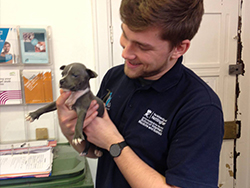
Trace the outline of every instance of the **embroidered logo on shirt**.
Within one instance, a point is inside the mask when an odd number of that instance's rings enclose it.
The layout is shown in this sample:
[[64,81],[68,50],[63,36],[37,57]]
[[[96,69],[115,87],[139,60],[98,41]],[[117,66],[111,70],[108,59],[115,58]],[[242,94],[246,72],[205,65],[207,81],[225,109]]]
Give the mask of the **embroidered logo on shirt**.
[[144,115],[138,122],[139,123],[143,126],[147,128],[157,134],[161,136],[163,132],[163,131],[165,124],[166,126],[167,120],[154,112],[152,110],[148,109],[146,113]]
[[110,110],[111,104],[112,94],[113,93],[109,91],[107,100],[106,101],[105,106],[107,110]]

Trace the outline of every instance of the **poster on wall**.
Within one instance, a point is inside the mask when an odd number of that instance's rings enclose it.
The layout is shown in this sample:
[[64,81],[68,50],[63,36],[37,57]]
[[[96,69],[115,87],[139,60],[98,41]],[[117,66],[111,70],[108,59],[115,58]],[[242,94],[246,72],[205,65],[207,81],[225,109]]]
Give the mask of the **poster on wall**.
[[46,29],[40,28],[19,28],[20,38],[20,46],[21,50],[22,62],[24,64],[47,64],[49,63],[48,46],[47,36]]
[[19,70],[0,70],[0,105],[17,104],[21,104],[22,102],[22,94],[21,90],[20,77]]
[[25,99],[26,104],[39,103],[48,103],[53,101],[52,79],[51,74],[51,70],[23,70],[22,76],[23,80],[24,87]]
[[0,30],[0,49],[1,53],[0,58],[0,65],[5,64],[12,64],[17,63],[18,52],[18,45],[17,32],[16,28],[5,28],[1,27]]

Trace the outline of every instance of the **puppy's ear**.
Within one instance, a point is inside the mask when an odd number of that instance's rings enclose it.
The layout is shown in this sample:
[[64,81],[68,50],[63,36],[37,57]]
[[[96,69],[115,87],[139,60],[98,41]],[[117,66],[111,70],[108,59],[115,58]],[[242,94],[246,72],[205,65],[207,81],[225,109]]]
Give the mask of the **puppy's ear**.
[[96,73],[93,71],[89,69],[86,69],[87,73],[89,74],[90,78],[96,78],[98,76],[97,73]]
[[65,70],[63,69],[67,66],[65,65],[64,65],[60,67],[60,70]]

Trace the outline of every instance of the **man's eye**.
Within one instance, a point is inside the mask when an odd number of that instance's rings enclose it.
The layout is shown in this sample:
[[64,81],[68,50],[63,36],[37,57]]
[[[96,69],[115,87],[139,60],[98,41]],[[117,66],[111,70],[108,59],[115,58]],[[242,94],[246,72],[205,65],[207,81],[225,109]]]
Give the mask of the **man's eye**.
[[72,77],[77,78],[79,76],[76,74],[72,74]]
[[140,50],[145,51],[149,50],[149,49],[143,46],[139,45]]
[[143,51],[148,51],[152,49],[152,47],[147,45],[142,45],[144,44],[137,43],[138,48]]

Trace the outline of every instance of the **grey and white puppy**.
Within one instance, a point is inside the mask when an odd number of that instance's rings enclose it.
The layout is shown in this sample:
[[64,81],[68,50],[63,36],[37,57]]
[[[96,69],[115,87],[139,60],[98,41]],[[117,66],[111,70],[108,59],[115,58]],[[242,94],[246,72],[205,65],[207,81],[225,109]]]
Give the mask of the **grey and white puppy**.
[[[102,118],[104,111],[104,105],[102,100],[97,97],[91,92],[90,88],[89,79],[97,77],[97,74],[91,70],[86,68],[83,64],[79,63],[73,63],[66,66],[65,65],[60,67],[62,71],[62,78],[60,81],[60,88],[66,91],[71,91],[71,95],[66,101],[65,103],[68,108],[76,111],[77,115],[77,122],[75,126],[75,130],[74,137],[72,143],[76,145],[81,143],[84,140],[86,140],[86,146],[82,154],[85,155],[87,154],[90,146],[90,144],[87,140],[86,136],[83,131],[83,124],[87,111],[92,100],[96,100],[99,105],[98,112],[98,116]],[[26,119],[26,120],[31,122],[39,118],[42,114],[53,111],[57,109],[56,105],[56,101],[55,101],[45,106],[40,108],[34,112],[30,112]],[[101,155],[101,153],[96,150],[95,151],[96,156]]]

